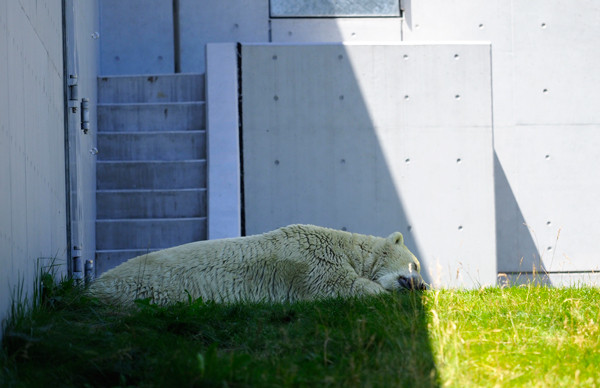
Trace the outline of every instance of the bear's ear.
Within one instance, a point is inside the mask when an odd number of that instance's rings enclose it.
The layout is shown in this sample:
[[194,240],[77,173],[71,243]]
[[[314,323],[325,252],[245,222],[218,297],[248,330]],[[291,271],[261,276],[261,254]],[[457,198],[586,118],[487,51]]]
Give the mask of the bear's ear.
[[403,236],[400,232],[394,232],[387,238],[395,244],[397,245],[401,245],[404,243]]

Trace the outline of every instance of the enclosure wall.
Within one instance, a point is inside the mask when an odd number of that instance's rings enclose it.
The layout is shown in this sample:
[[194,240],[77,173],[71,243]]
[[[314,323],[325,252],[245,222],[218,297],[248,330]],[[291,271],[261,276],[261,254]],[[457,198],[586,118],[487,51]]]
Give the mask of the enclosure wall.
[[54,257],[64,270],[67,254],[65,172],[65,158],[63,96],[63,62],[61,0],[41,2],[2,0],[0,4],[0,278],[0,316],[4,318],[9,309],[13,292],[20,286],[26,293],[31,291],[37,265],[48,265]]

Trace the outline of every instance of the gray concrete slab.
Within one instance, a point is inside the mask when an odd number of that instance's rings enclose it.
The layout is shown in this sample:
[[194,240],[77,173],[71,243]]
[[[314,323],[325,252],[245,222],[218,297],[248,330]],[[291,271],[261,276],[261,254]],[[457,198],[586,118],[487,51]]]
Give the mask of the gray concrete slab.
[[160,160],[164,161],[202,159],[206,159],[206,131],[188,131],[134,132],[102,132],[97,135],[98,160]]
[[98,78],[98,99],[100,103],[136,103],[159,102],[179,102],[202,101],[204,100],[205,89],[204,74],[148,74],[142,75],[104,76]]
[[200,130],[205,129],[205,102],[186,102],[172,103],[150,103],[140,104],[134,103],[112,104],[98,104],[98,127],[99,131],[127,131],[131,132],[142,131],[165,131]]
[[183,189],[179,190],[97,190],[97,219],[153,218],[201,217],[206,217],[206,210],[207,196],[206,189]]
[[206,218],[198,218],[138,219],[106,220],[97,220],[96,227],[97,250],[128,249],[161,249],[179,245],[190,242],[206,239]]

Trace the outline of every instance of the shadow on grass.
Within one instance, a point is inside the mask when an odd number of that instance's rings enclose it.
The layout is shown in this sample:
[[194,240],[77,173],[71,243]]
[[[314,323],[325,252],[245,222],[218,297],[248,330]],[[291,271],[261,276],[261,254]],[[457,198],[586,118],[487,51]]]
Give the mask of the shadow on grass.
[[423,293],[406,293],[369,298],[337,299],[289,304],[244,304],[222,305],[199,301],[167,307],[158,307],[142,301],[133,310],[118,310],[78,295],[62,295],[32,312],[31,316],[6,329],[0,360],[1,364],[0,385],[49,386],[224,386],[407,386],[434,387],[440,385],[428,337],[427,318],[422,302]]

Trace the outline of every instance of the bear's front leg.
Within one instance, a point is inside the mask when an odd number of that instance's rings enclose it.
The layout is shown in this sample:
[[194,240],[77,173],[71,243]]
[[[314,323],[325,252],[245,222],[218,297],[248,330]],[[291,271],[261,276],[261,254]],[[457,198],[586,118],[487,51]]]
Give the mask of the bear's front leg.
[[354,296],[369,295],[374,295],[382,293],[386,291],[381,285],[366,278],[358,277],[352,284],[350,290],[350,295]]

